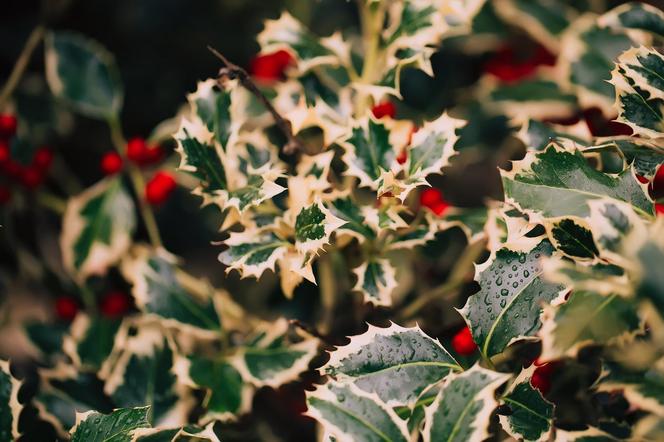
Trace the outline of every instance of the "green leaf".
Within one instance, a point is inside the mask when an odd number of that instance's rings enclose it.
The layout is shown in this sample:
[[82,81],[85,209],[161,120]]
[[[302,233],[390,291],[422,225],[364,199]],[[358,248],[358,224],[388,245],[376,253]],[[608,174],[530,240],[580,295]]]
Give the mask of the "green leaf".
[[657,172],[658,168],[664,163],[664,148],[656,144],[634,137],[615,137],[617,138],[599,139],[595,142],[598,144],[583,150],[587,152],[601,151],[613,149],[617,150],[624,159],[626,163],[632,165],[636,174],[646,178],[652,180]]
[[69,199],[63,218],[63,225],[60,242],[65,267],[82,281],[91,275],[103,275],[111,265],[115,264],[129,249],[136,226],[136,219],[134,203],[118,178],[103,180],[76,196]]
[[315,391],[306,393],[306,397],[308,409],[306,414],[314,418],[322,425],[325,432],[337,440],[350,441],[405,442],[409,440],[406,423],[397,416],[394,411],[385,404],[374,394],[367,394],[352,384],[331,381],[323,385],[317,387]]
[[600,26],[609,27],[617,29],[633,29],[646,31],[664,38],[664,12],[654,6],[640,2],[629,2],[613,9],[602,16],[599,20]]
[[8,362],[0,359],[0,441],[9,441],[16,440],[19,436],[18,426],[20,414],[22,408],[18,400],[18,392],[22,384],[11,375]]
[[78,34],[67,32],[50,32],[45,39],[45,51],[46,77],[52,93],[58,98],[63,100],[77,112],[89,117],[100,119],[116,119],[122,106],[123,96],[122,83],[113,57],[108,51],[97,43]]
[[541,441],[548,440],[553,426],[554,405],[546,400],[539,391],[531,385],[531,378],[536,368],[533,364],[530,368],[524,369],[512,383],[501,398],[501,402],[509,406],[512,414],[500,416],[500,422],[504,430],[511,436],[517,440],[532,441]]
[[269,269],[274,271],[277,260],[281,259],[286,253],[291,244],[272,233],[268,232],[252,231],[248,230],[243,232],[235,232],[231,233],[229,238],[223,243],[230,247],[219,255],[219,261],[229,266],[226,271],[229,272],[234,269],[239,271],[242,277],[252,276],[258,278],[262,275],[265,270]]
[[590,134],[586,129],[583,137],[577,135],[572,132],[575,126],[570,127],[564,126],[557,126],[536,120],[532,119],[528,119],[523,125],[517,136],[521,139],[529,150],[542,151],[553,141],[559,141],[569,140],[580,146],[586,146],[590,144],[589,138]]
[[486,234],[487,224],[489,220],[489,212],[486,207],[470,208],[460,208],[454,207],[447,210],[440,225],[440,229],[443,230],[458,226],[466,236],[469,243],[474,242]]
[[[113,351],[102,367],[99,375],[105,382],[104,390],[117,406],[126,407],[150,406],[150,422],[157,424],[165,420],[174,426],[186,423],[189,410],[188,392],[178,377],[174,368],[174,352],[165,329],[157,324],[146,321],[133,324],[125,321],[118,333]],[[136,334],[129,334],[133,330]]]
[[586,345],[608,345],[613,343],[622,344],[627,342],[642,330],[642,322],[637,313],[636,304],[615,294],[606,296],[588,291],[573,291],[567,301],[555,307],[544,307],[543,324],[539,334],[542,341],[542,360],[549,360],[558,359],[567,356],[575,358],[580,348]]
[[484,369],[477,364],[467,371],[459,374],[450,374],[446,379],[435,400],[425,411],[425,425],[423,431],[424,442],[445,441],[455,441],[484,440],[489,437],[488,428],[492,413],[498,404],[494,396],[497,388],[507,381],[508,375]]
[[107,415],[93,411],[77,414],[76,420],[77,420],[76,426],[71,430],[71,442],[132,442],[132,432],[139,428],[146,428],[150,426],[148,419],[149,407],[138,407],[136,408],[120,408]]
[[664,225],[660,222],[655,225],[650,233],[646,238],[646,243],[640,247],[636,253],[638,262],[641,266],[641,273],[637,292],[639,297],[650,300],[658,311],[660,315],[664,317],[664,272],[662,272],[660,264],[664,258],[664,244],[661,242],[664,237]]
[[547,282],[543,278],[542,259],[553,254],[553,249],[549,241],[543,241],[528,253],[518,253],[505,248],[498,250],[493,257],[476,267],[475,280],[480,284],[480,292],[469,297],[463,309],[459,310],[470,328],[474,339],[483,354],[488,357],[501,353],[512,341],[534,336],[540,328],[541,305],[549,303],[559,296],[564,287],[560,285]]
[[638,48],[632,48],[619,56],[616,68],[612,72],[611,83],[615,87],[616,97],[616,105],[619,111],[618,121],[622,122],[630,126],[636,134],[649,138],[658,138],[664,136],[664,56],[654,50],[642,46]]
[[506,201],[522,210],[542,218],[565,217],[575,216],[586,217],[590,214],[589,202],[606,196],[630,203],[637,212],[648,215],[653,214],[653,205],[645,193],[642,187],[629,169],[615,176],[603,173],[593,169],[579,151],[567,151],[552,144],[544,152],[528,152],[523,160],[514,162],[511,172],[501,171]]
[[550,240],[558,250],[562,252],[566,255],[578,259],[592,259],[600,254],[594,242],[592,231],[570,219],[564,219],[560,221],[551,223],[547,225]]
[[393,324],[388,328],[380,328],[372,326],[362,335],[352,337],[350,343],[331,352],[329,362],[321,369],[340,381],[351,382],[363,391],[376,394],[390,406],[412,404],[428,386],[441,380],[452,371],[461,369],[458,363],[440,343],[426,335],[418,327],[406,328]]
[[332,200],[329,204],[329,208],[331,213],[346,223],[338,229],[337,235],[342,234],[348,234],[356,238],[362,243],[367,239],[376,239],[376,233],[366,222],[367,214],[366,207],[361,205],[348,195]]
[[208,132],[212,132],[224,151],[226,150],[230,138],[235,128],[231,116],[231,93],[226,90],[222,90],[218,87],[216,79],[210,79],[198,83],[196,92],[189,94],[187,98],[195,114],[207,128]]
[[153,251],[145,247],[136,248],[133,255],[123,261],[122,269],[123,277],[133,285],[132,291],[137,307],[147,315],[153,315],[160,319],[164,325],[194,333],[215,336],[221,330],[221,322],[211,295],[202,299],[187,292],[181,285],[176,276],[175,258],[164,251]]
[[357,282],[353,288],[353,290],[361,292],[364,298],[364,302],[379,305],[387,306],[392,305],[392,293],[397,285],[395,276],[396,270],[388,260],[374,258],[366,261],[352,271],[357,277]]
[[132,442],[221,442],[214,431],[214,421],[203,428],[191,425],[180,428],[169,429],[157,428],[142,428],[133,431],[132,435],[133,437]]
[[609,362],[602,367],[602,374],[596,386],[599,391],[613,391],[620,390],[629,403],[640,409],[650,412],[664,418],[664,373],[656,366],[646,370],[640,371],[630,371],[617,365]]
[[96,370],[98,370],[103,362],[109,355],[113,347],[115,337],[121,321],[117,319],[102,317],[91,317],[85,314],[79,313],[71,326],[69,335],[64,338],[63,348],[65,352],[72,360],[75,366]]
[[496,8],[496,12],[505,20],[512,25],[523,28],[535,39],[552,50],[556,50],[560,44],[560,39],[562,34],[570,24],[572,13],[571,9],[562,2],[557,1],[535,0],[505,0],[499,2]]
[[535,78],[521,81],[514,84],[501,84],[492,89],[489,93],[489,99],[497,103],[509,115],[518,117],[549,118],[568,115],[573,112],[577,105],[577,99],[575,95],[565,92],[553,81]]
[[359,178],[361,186],[377,190],[379,186],[379,181],[384,171],[389,171],[396,162],[395,150],[389,139],[390,132],[385,125],[368,118],[353,128],[350,136],[341,143],[346,151],[342,158],[348,168],[346,174]]
[[324,245],[329,243],[331,234],[346,222],[336,217],[319,201],[309,206],[302,208],[299,212],[295,220],[295,246],[300,253],[304,254],[320,250]]

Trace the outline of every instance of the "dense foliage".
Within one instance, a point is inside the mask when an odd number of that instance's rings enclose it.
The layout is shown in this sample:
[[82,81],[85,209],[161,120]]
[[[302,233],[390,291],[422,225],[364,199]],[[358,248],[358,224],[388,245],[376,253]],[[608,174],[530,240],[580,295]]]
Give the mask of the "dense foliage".
[[[57,277],[78,296],[57,299],[58,322],[27,324],[26,332],[40,352],[39,382],[30,398],[20,401],[19,385],[6,363],[0,364],[0,440],[11,440],[26,431],[19,416],[27,403],[65,439],[126,441],[225,440],[224,426],[251,412],[253,396],[262,388],[277,388],[317,372],[319,376],[306,393],[306,415],[316,420],[322,441],[475,441],[510,436],[518,440],[661,440],[664,436],[664,219],[656,199],[664,192],[664,54],[664,11],[636,1],[607,10],[594,3],[532,0],[358,0],[361,34],[348,29],[320,38],[288,13],[267,22],[257,39],[261,48],[248,73],[221,56],[219,76],[199,82],[176,117],[158,126],[149,140],[124,138],[120,121],[124,90],[113,56],[97,43],[76,33],[44,31],[45,76],[52,95],[71,112],[106,123],[117,151],[106,153],[100,166],[106,177],[63,201],[40,188],[51,167],[53,152],[33,148],[28,134],[35,129],[27,117],[3,114],[0,159],[4,176],[62,216],[59,246],[63,273]],[[274,272],[287,299],[301,286],[316,284],[322,311],[318,323],[262,317],[243,308],[233,295],[185,272],[183,261],[164,248],[152,209],[168,200],[178,186],[186,187],[206,206],[217,206],[221,237],[218,267],[232,277],[256,279]],[[490,119],[501,119],[516,138],[510,166],[500,171],[504,198],[481,207],[454,207],[431,184],[438,176],[490,151],[474,148],[471,140]],[[491,52],[480,80],[457,90],[459,106],[434,116],[410,111],[402,104],[404,72],[433,74],[431,57],[442,44],[475,54]],[[348,292],[395,322],[376,324],[342,344],[331,335],[336,302]],[[425,275],[446,252],[438,239],[450,229],[460,229],[468,242],[441,286]],[[428,305],[443,300],[457,320],[442,342],[415,323]],[[98,300],[91,282],[114,277],[131,287],[131,297],[117,289]],[[510,31],[530,40],[530,55],[520,60],[504,42]],[[576,398],[593,412],[566,413],[565,404]],[[3,205],[13,205],[12,187],[1,187]],[[177,167],[163,146],[173,136]],[[474,282],[467,276],[475,261]]]

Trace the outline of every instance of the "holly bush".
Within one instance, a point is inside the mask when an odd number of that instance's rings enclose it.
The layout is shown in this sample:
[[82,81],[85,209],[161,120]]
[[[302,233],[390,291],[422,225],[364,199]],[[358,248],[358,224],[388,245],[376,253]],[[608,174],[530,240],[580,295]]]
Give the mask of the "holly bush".
[[[31,425],[53,425],[58,438],[85,441],[279,440],[279,430],[266,430],[259,418],[251,437],[236,430],[258,405],[265,390],[289,391],[271,406],[293,408],[314,420],[319,441],[470,441],[515,439],[568,441],[661,440],[664,436],[664,221],[657,199],[664,194],[664,60],[664,11],[636,1],[611,8],[602,1],[516,0],[358,0],[358,25],[321,37],[287,12],[267,22],[257,38],[261,50],[247,71],[211,47],[220,72],[198,83],[173,118],[157,126],[150,138],[125,139],[120,118],[124,94],[114,56],[98,43],[76,33],[37,28],[26,45],[27,58],[43,38],[46,83],[61,112],[106,123],[116,150],[105,153],[99,166],[105,178],[74,192],[56,176],[57,154],[33,141],[42,131],[11,96],[25,64],[18,63],[3,91],[0,154],[6,242],[17,255],[18,277],[60,292],[54,304],[58,320],[24,323],[33,349],[33,374],[1,363],[0,440],[39,440]],[[169,252],[162,242],[156,210],[172,198],[177,188],[188,189],[215,223],[221,287],[189,272],[186,260]],[[57,261],[38,265],[41,255],[22,249],[15,227],[25,202],[42,205],[61,217]],[[460,175],[487,159],[499,165],[502,194],[474,206],[455,205],[441,193],[441,177]],[[436,56],[452,71],[460,54],[482,65],[476,78],[446,77],[445,106],[418,110],[407,98],[409,86],[442,74]],[[317,299],[315,313],[304,318],[281,308],[271,311],[263,292],[276,292],[282,307],[304,294]],[[187,237],[195,214],[178,218],[178,232]],[[268,305],[252,311],[251,296]],[[452,232],[463,236],[460,248],[450,238]]]

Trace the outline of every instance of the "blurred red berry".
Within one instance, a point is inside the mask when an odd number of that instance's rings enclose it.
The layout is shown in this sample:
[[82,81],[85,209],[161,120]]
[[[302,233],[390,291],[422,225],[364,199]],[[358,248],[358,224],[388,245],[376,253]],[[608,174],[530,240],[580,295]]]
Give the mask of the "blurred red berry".
[[472,337],[470,329],[466,326],[456,333],[451,342],[454,349],[458,354],[466,356],[471,355],[477,350],[477,346]]
[[0,136],[7,138],[12,136],[16,133],[17,127],[17,119],[15,115],[6,113],[2,113],[0,116]]
[[407,162],[408,158],[408,150],[407,148],[403,148],[402,150],[396,158],[396,161],[400,164],[404,164]]
[[432,187],[425,188],[420,194],[420,203],[421,205],[429,208],[442,201],[442,194],[440,190]]
[[40,170],[45,171],[49,168],[53,160],[54,155],[51,149],[47,147],[41,147],[36,150],[32,161],[32,165],[36,168]]
[[5,174],[10,177],[16,179],[21,179],[24,169],[24,167],[19,163],[10,159],[5,162],[1,164],[2,169]]
[[59,318],[64,320],[69,321],[73,320],[77,314],[79,309],[78,303],[75,298],[68,296],[63,296],[56,299],[55,306],[55,310],[56,314]]
[[546,374],[539,371],[541,369],[537,368],[534,372],[531,378],[531,385],[535,388],[539,390],[543,394],[547,394],[550,389],[551,385],[549,374]]
[[44,174],[42,170],[34,166],[30,166],[23,169],[20,178],[21,182],[27,189],[33,190],[40,186],[44,180]]
[[108,176],[113,175],[121,171],[123,167],[123,161],[121,157],[117,152],[112,151],[104,154],[101,160],[100,165],[102,171],[104,175]]
[[11,155],[11,151],[9,145],[4,141],[0,141],[0,164],[3,164],[10,160]]
[[127,158],[131,161],[137,164],[142,164],[145,156],[145,152],[147,148],[144,138],[136,137],[128,140],[126,150]]
[[583,116],[592,135],[596,137],[612,136],[627,135],[631,135],[633,131],[628,125],[615,121],[610,120],[605,117],[601,109],[595,107],[583,110]]
[[176,181],[171,175],[163,171],[158,171],[155,175],[147,184],[145,190],[145,198],[150,204],[157,205],[165,202],[176,187]]
[[164,155],[164,151],[160,145],[155,145],[151,146],[147,146],[144,152],[143,164],[153,164],[158,162],[162,159]]
[[286,69],[296,62],[289,52],[284,50],[280,50],[273,53],[265,54],[259,54],[251,60],[250,67],[250,72],[253,77],[260,81],[271,82],[280,80],[284,78]]
[[639,182],[643,184],[645,184],[649,183],[649,181],[646,177],[637,174],[636,177]]
[[121,291],[111,291],[101,301],[100,306],[100,310],[103,315],[109,317],[116,317],[123,316],[131,307],[132,302],[127,294]]
[[4,204],[8,203],[11,199],[11,191],[8,187],[1,185],[0,186],[0,204],[4,205]]
[[484,71],[506,83],[513,83],[531,77],[536,71],[539,66],[546,65],[553,66],[556,60],[555,56],[542,46],[538,45],[532,52],[525,57],[521,57],[521,54],[517,54],[514,47],[510,45],[505,45],[494,54],[484,65]]
[[655,204],[655,208],[657,216],[664,216],[664,204]]
[[449,204],[448,204],[444,201],[440,201],[434,205],[429,208],[438,216],[442,216],[445,212],[450,206]]
[[394,104],[390,101],[386,101],[376,105],[372,108],[372,112],[375,118],[380,119],[384,117],[388,117],[394,119],[396,115],[396,108]]

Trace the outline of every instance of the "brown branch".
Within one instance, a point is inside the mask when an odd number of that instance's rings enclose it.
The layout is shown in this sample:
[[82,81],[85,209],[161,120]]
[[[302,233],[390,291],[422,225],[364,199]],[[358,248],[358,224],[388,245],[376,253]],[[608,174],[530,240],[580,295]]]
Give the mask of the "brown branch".
[[230,61],[218,51],[212,47],[208,46],[209,50],[224,63],[225,67],[219,70],[218,81],[221,83],[225,78],[232,79],[238,79],[241,85],[255,96],[271,114],[277,126],[287,138],[287,142],[283,149],[283,153],[291,154],[299,150],[304,152],[304,146],[301,140],[297,136],[293,134],[291,122],[283,118],[261,91],[246,70]]

